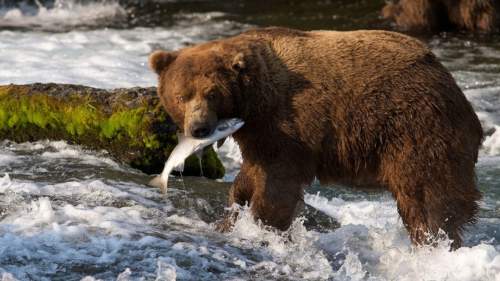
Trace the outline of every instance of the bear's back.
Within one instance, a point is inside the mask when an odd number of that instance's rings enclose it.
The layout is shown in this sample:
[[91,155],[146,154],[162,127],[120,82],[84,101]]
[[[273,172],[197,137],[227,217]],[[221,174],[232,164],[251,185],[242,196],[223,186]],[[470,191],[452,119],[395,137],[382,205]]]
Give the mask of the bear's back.
[[325,77],[335,78],[343,84],[348,84],[355,89],[360,82],[365,83],[366,79],[361,81],[360,77],[374,81],[386,77],[392,73],[396,73],[429,56],[433,56],[430,50],[418,40],[399,33],[384,31],[371,31],[365,30],[345,32],[333,31],[287,32],[287,29],[279,28],[263,29],[259,32],[268,39],[275,54],[289,70],[303,75],[307,79],[313,81],[325,81]]

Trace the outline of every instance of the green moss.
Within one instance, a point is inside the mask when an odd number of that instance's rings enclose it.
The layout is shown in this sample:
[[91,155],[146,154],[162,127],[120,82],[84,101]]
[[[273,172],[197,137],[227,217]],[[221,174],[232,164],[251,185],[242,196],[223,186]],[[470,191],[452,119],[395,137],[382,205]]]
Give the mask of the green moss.
[[144,117],[145,108],[121,109],[109,115],[103,114],[104,111],[97,106],[90,104],[85,96],[78,97],[74,96],[69,101],[50,98],[42,93],[34,95],[29,95],[21,96],[17,95],[13,97],[4,93],[0,95],[0,128],[18,129],[27,127],[31,125],[44,129],[48,127],[54,130],[64,131],[64,133],[75,138],[86,134],[97,135],[103,140],[119,140],[126,138],[130,140],[132,144],[140,146],[144,145],[148,148],[156,148],[160,145],[156,140],[155,136],[147,135],[149,120]]
[[184,172],[185,174],[202,175],[208,178],[220,178],[224,176],[225,170],[222,164],[218,158],[216,152],[211,148],[205,150],[202,156],[201,162],[203,170],[201,172],[200,165],[200,160],[194,155],[187,158],[185,162]]
[[[115,112],[108,118],[102,121],[100,126],[100,130],[101,136],[110,139],[110,138],[127,136],[128,137],[133,138],[133,141],[138,141],[142,140],[141,128],[143,127],[144,108],[137,108],[139,109],[134,109]],[[141,137],[138,139],[136,138]]]
[[157,139],[156,135],[148,135],[150,136],[145,136],[143,139],[144,144],[147,149],[156,149],[160,147],[160,143]]
[[207,149],[203,155],[202,161],[203,167],[204,175],[209,178],[220,178],[224,176],[225,172],[225,170],[217,155],[213,149]]
[[20,120],[19,115],[17,113],[13,113],[12,115],[11,113],[9,120],[8,118],[7,124],[8,128],[12,128],[17,125]]
[[[94,109],[85,105],[81,105],[77,106],[68,106],[64,108],[59,116],[53,116],[52,123],[57,128],[59,124],[64,125],[65,130],[72,136],[80,136],[85,134],[89,132],[89,130],[95,130],[96,125],[103,119]],[[58,123],[54,123],[55,120]],[[50,111],[50,108],[47,109]]]
[[6,111],[2,108],[0,106],[0,130],[3,129],[4,129],[5,123],[6,125],[8,119],[8,115]]

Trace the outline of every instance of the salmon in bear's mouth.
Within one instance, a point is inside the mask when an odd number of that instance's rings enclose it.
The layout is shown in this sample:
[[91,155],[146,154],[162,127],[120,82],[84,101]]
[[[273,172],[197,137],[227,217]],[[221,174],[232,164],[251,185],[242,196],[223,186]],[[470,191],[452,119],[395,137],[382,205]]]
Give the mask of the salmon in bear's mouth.
[[224,119],[219,121],[211,135],[201,138],[195,138],[187,136],[178,133],[178,144],[172,151],[167,161],[166,161],[164,169],[161,174],[152,179],[149,183],[150,186],[161,188],[162,193],[166,193],[168,185],[168,178],[173,169],[174,170],[182,172],[184,167],[184,160],[194,153],[201,152],[203,148],[229,136],[238,130],[244,125],[244,121],[238,118],[232,118],[230,119]]

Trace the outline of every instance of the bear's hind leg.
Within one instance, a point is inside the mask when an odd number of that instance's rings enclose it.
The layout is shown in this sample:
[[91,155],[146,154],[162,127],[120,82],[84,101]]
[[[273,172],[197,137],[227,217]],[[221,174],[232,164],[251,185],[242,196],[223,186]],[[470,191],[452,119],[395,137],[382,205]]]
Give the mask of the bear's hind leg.
[[460,247],[462,242],[461,233],[466,224],[474,222],[478,207],[477,202],[481,196],[475,185],[474,160],[470,159],[455,157],[418,159],[426,155],[412,153],[411,157],[403,157],[389,165],[385,167],[389,188],[395,197],[400,215],[413,243],[418,245],[427,244],[435,245],[436,240],[439,236],[439,230],[443,230],[453,242],[451,246],[453,250]]

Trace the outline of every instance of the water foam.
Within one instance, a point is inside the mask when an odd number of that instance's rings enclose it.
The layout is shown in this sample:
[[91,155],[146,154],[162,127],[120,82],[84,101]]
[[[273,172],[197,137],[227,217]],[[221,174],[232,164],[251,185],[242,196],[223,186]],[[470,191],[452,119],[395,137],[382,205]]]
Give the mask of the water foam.
[[72,275],[77,268],[94,271],[83,280],[111,279],[132,280],[142,277],[186,280],[247,280],[251,279],[268,280],[282,279],[291,280],[493,280],[500,277],[500,248],[484,242],[449,253],[446,242],[436,248],[413,248],[397,213],[394,201],[386,196],[371,200],[361,199],[349,200],[306,194],[305,202],[334,218],[340,223],[340,228],[322,233],[305,229],[302,218],[296,219],[289,231],[281,232],[264,226],[254,220],[248,207],[241,208],[233,230],[226,234],[217,233],[212,226],[193,216],[175,209],[155,190],[144,190],[146,186],[95,179],[47,184],[21,180],[5,175],[0,178],[0,208],[8,206],[0,222],[0,264],[5,276],[23,280],[32,276],[54,278],[62,267]]
[[104,150],[96,152],[85,149],[77,145],[71,145],[64,141],[58,141],[40,140],[42,141],[19,143],[15,143],[8,141],[0,142],[0,168],[2,164],[6,167],[14,163],[18,164],[26,160],[28,156],[19,155],[18,152],[31,152],[30,158],[36,157],[41,160],[46,161],[61,159],[74,159],[82,164],[98,166],[106,166],[114,168],[118,170],[122,170],[122,167],[116,162],[108,157],[108,153]]
[[[6,175],[0,179],[0,193],[3,194],[0,207],[8,207],[8,214],[1,219],[0,228],[0,267],[22,280],[35,276],[42,278],[49,276],[57,276],[58,268],[63,267],[70,269],[76,266],[84,266],[87,262],[95,267],[102,267],[102,272],[107,272],[109,265],[121,261],[121,252],[127,250],[140,255],[147,252],[150,246],[162,242],[158,239],[141,233],[148,232],[151,228],[145,218],[165,210],[161,205],[141,196],[137,196],[126,189],[120,189],[118,185],[107,185],[100,181],[78,182],[68,182],[51,185],[47,185],[13,179]],[[32,195],[37,195],[37,199],[29,200]],[[163,244],[155,246],[163,249]],[[156,258],[150,262],[156,263]],[[38,266],[32,267],[33,262]],[[15,260],[14,264],[8,260]],[[152,209],[146,206],[155,206]]]
[[10,152],[5,152],[1,154],[0,155],[0,167],[5,166],[6,166],[15,162],[19,162],[20,161],[16,155],[14,153]]
[[316,233],[307,231],[303,224],[302,218],[295,220],[290,229],[283,233],[279,233],[274,229],[265,227],[259,222],[255,222],[253,216],[248,208],[244,208],[240,210],[239,216],[228,238],[231,244],[243,249],[251,250],[261,247],[265,256],[263,260],[251,263],[245,263],[244,265],[247,270],[256,274],[262,273],[264,275],[259,278],[278,278],[285,275],[289,280],[326,280],[334,274],[327,257],[315,244],[319,237]]
[[[351,202],[336,198],[329,200],[318,195],[312,195],[306,194],[305,202],[333,217],[341,223],[341,227],[334,232],[320,235],[319,243],[325,251],[333,253],[346,252],[346,257],[343,263],[346,272],[358,272],[356,280],[491,280],[500,280],[500,248],[485,241],[469,247],[463,247],[453,252],[449,252],[449,241],[442,241],[438,248],[424,247],[413,247],[408,239],[407,234],[396,211],[395,203],[388,198],[375,201],[364,200]],[[363,271],[367,274],[362,278],[358,278]],[[342,273],[342,269],[336,273]]]
[[116,1],[107,1],[87,2],[81,3],[81,1],[69,0],[56,0],[49,8],[35,0],[36,6],[20,5],[14,8],[8,8],[0,9],[0,28],[11,27],[40,28],[46,30],[63,30],[80,26],[101,26],[108,21],[124,20],[127,14],[124,8]]
[[222,180],[230,182],[234,181],[235,178],[238,173],[240,168],[243,161],[240,149],[234,138],[228,137],[225,141],[221,147],[217,147],[217,143],[213,145],[214,150],[216,151],[220,159],[224,166],[226,172]]
[[72,83],[105,88],[143,86],[152,86],[155,82],[155,76],[148,69],[146,65],[148,55],[157,41],[172,37],[170,32],[160,32],[156,33],[152,30],[139,28],[134,30],[122,30],[72,31],[68,33],[53,34],[37,33],[20,33],[8,31],[1,31],[0,52],[0,84],[15,83],[19,84],[39,82]]
[[500,155],[500,126],[495,125],[493,128],[495,130],[494,133],[486,137],[483,143],[484,152],[490,156],[495,155]]
[[229,32],[234,28],[235,24],[231,22],[203,22],[198,25],[182,26],[175,26],[170,29],[140,27],[127,30],[120,30],[108,29],[85,31],[72,31],[65,33],[26,32],[0,31],[0,84],[16,83],[21,84],[39,82],[47,82],[77,84],[103,88],[131,87],[138,86],[147,87],[156,86],[156,75],[147,68],[148,55],[155,49],[176,50],[188,44],[197,43],[213,38],[221,32]]
[[[212,280],[217,277],[260,276],[271,278],[286,277],[290,280],[323,280],[332,274],[327,258],[321,254],[321,250],[314,247],[315,238],[303,226],[300,220],[284,235],[254,222],[248,210],[243,210],[233,232],[227,235],[215,233],[212,227],[196,218],[172,213],[157,204],[151,207],[144,203],[145,198],[125,204],[116,204],[127,190],[119,190],[117,185],[107,186],[99,182],[96,186],[109,193],[101,192],[90,198],[86,196],[74,197],[77,193],[84,194],[90,191],[84,186],[93,184],[71,182],[48,185],[33,183],[31,189],[25,189],[26,182],[5,176],[0,179],[4,201],[8,199],[10,208],[0,223],[0,267],[22,280],[34,276],[45,278],[58,276],[58,270],[65,268],[67,274],[77,268],[98,270],[85,280],[115,277],[125,279],[135,277],[161,276],[172,281],[177,277],[181,280]],[[37,199],[30,200],[28,195],[39,195]]]
[[[85,164],[94,165],[98,165],[103,164],[108,165],[112,167],[119,168],[119,164],[107,157],[98,156],[90,153],[88,150],[83,149],[79,146],[74,145],[70,145],[65,141],[41,141],[34,144],[35,148],[37,148],[37,145],[45,145],[56,150],[54,151],[46,151],[41,154],[41,158],[74,158],[80,161]],[[106,151],[102,151],[95,154],[106,155],[107,153]]]

